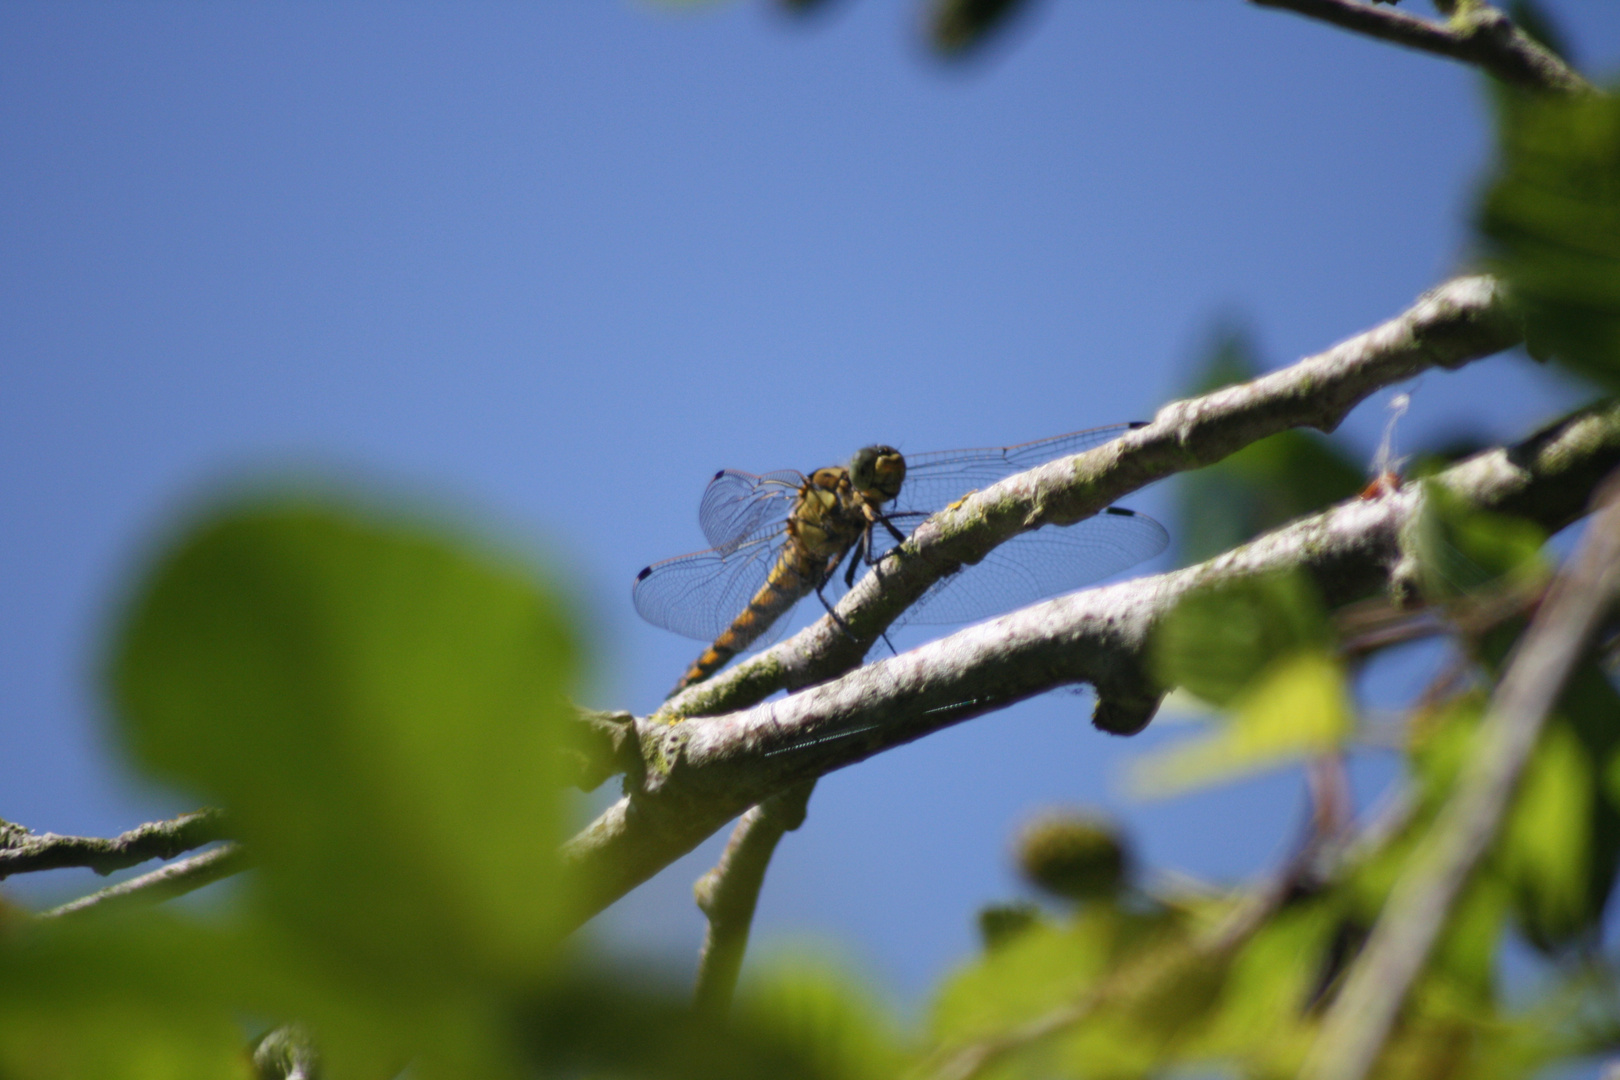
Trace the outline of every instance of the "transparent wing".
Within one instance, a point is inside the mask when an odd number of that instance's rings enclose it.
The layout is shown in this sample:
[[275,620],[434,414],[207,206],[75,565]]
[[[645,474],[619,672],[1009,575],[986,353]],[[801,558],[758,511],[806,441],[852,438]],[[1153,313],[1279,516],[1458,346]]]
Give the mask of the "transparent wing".
[[1068,527],[1050,526],[1022,534],[997,547],[977,565],[965,567],[938,582],[901,617],[900,623],[935,625],[974,621],[1009,611],[1047,597],[1067,592],[1120,572],[1165,550],[1169,537],[1164,527],[1150,517],[1120,508],[1112,508]]
[[1003,478],[1058,458],[1080,453],[1104,444],[1141,425],[1137,422],[1094,428],[1012,446],[932,452],[906,456],[907,471],[900,495],[893,504],[893,510],[927,515],[934,513],[972,491],[986,487]]
[[[711,549],[664,560],[642,569],[633,587],[633,602],[639,614],[651,623],[690,638],[710,643],[728,628],[764,584],[787,539],[780,529],[749,536],[727,550]],[[774,640],[787,618],[778,618],[772,627],[749,647],[756,648]]]
[[730,548],[759,533],[778,528],[786,521],[805,478],[798,472],[787,470],[760,475],[733,470],[721,470],[711,479],[700,502],[699,519],[705,538],[712,548],[722,550]]

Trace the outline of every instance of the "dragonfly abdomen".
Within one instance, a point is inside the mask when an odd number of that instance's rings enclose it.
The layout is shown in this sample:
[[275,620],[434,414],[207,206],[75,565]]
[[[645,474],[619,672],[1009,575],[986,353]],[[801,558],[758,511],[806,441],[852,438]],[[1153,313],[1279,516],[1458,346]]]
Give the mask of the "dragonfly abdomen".
[[773,566],[764,584],[750,600],[747,606],[691,666],[671,692],[671,697],[688,686],[706,679],[737,655],[746,650],[800,599],[818,585],[816,562],[800,544],[790,543],[783,550],[781,556]]

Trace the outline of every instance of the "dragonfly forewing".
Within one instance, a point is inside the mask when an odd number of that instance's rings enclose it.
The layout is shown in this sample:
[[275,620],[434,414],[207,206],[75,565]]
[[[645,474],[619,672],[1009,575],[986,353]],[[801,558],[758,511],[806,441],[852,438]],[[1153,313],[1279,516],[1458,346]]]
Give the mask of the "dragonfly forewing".
[[930,515],[977,489],[985,488],[1004,478],[1056,459],[1081,453],[1105,444],[1142,425],[1127,423],[1088,429],[1018,445],[921,453],[906,456],[906,477],[900,494],[892,506],[896,512]]

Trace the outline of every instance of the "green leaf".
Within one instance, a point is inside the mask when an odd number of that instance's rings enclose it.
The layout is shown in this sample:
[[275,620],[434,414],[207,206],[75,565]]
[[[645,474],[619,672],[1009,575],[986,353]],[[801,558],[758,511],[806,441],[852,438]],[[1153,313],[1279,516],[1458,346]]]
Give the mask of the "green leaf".
[[1544,579],[1551,572],[1542,552],[1547,533],[1535,523],[1519,518],[1475,509],[1436,481],[1425,481],[1422,511],[1411,533],[1422,572],[1425,593],[1435,602],[1446,602],[1491,584],[1522,588]]
[[1620,101],[1611,96],[1563,98],[1515,93],[1503,95],[1499,121],[1499,162],[1478,214],[1478,228],[1487,242],[1494,269],[1506,279],[1525,317],[1527,344],[1534,356],[1551,356],[1612,391],[1620,388]]
[[555,602],[525,567],[425,526],[292,496],[230,508],[201,523],[164,555],[131,604],[110,665],[113,694],[125,735],[150,771],[226,808],[263,869],[252,898],[275,923],[338,971],[362,973],[376,993],[445,992],[454,984],[533,980],[545,969],[567,908],[554,854],[560,831],[558,799],[548,775],[576,658]]
[[1131,772],[1131,787],[1141,796],[1166,796],[1337,749],[1352,728],[1353,720],[1343,668],[1335,658],[1323,652],[1306,652],[1275,662],[1249,689],[1231,703],[1230,717],[1218,722],[1210,736],[1174,745],[1137,759]]
[[976,921],[978,926],[981,944],[986,951],[998,948],[1037,926],[1042,925],[1043,921],[1040,908],[1030,902],[1017,901],[988,904],[979,910]]
[[[1580,939],[1598,926],[1620,870],[1620,809],[1605,788],[1605,775],[1620,749],[1614,717],[1620,716],[1620,697],[1594,661],[1587,660],[1576,668],[1528,765],[1491,858],[1492,871],[1505,882],[1515,919],[1529,941],[1551,952]],[[1480,692],[1461,697],[1417,723],[1411,759],[1427,814],[1432,813],[1448,798],[1473,746],[1485,702]]]
[[202,949],[204,935],[145,920],[137,927],[126,922],[117,926],[56,924],[9,928],[0,940],[0,1075],[12,1080],[195,1078],[199,1080],[250,1076],[243,1034],[220,989],[228,975],[219,965],[224,949]]
[[721,1022],[691,1010],[689,985],[671,985],[662,973],[644,966],[616,970],[597,968],[569,981],[559,981],[514,1010],[514,1028],[531,1067],[524,1075],[635,1078],[668,1080],[856,1080],[903,1075],[905,1059],[885,1010],[846,977],[831,972],[824,963],[798,962],[768,965],[764,975],[752,974],[739,993],[731,1022]]
[[1614,721],[1620,714],[1620,696],[1597,663],[1589,658],[1573,671],[1525,774],[1500,847],[1503,870],[1512,886],[1516,917],[1528,940],[1549,952],[1580,941],[1598,929],[1620,868],[1620,810],[1605,784],[1607,771],[1620,753],[1620,731]]
[[1083,907],[1070,925],[1059,927],[1038,923],[962,970],[945,984],[933,1010],[932,1027],[937,1042],[948,1047],[994,1036],[1020,1026],[1095,989],[1107,973],[1155,943],[1181,938],[1172,917],[1160,911],[1133,912],[1105,902]]
[[1502,870],[1515,886],[1521,921],[1532,940],[1546,942],[1568,938],[1591,921],[1588,879],[1591,861],[1593,804],[1596,796],[1593,765],[1567,722],[1550,723],[1526,770],[1500,842]]
[[1150,647],[1155,675],[1163,686],[1182,686],[1198,697],[1215,705],[1229,705],[1270,665],[1291,653],[1323,649],[1331,643],[1332,635],[1326,614],[1311,582],[1297,573],[1243,579],[1192,592],[1182,599],[1156,632]]
[[1249,939],[1230,962],[1221,997],[1203,1032],[1179,1046],[1182,1060],[1201,1063],[1240,1062],[1247,1066],[1242,1075],[1289,1076],[1297,1074],[1315,1033],[1310,1009],[1325,977],[1337,927],[1335,904],[1308,903],[1285,906]]
[[1444,930],[1437,940],[1429,966],[1427,981],[1418,985],[1418,994],[1431,996],[1423,1007],[1439,1012],[1478,1017],[1494,1000],[1496,970],[1502,937],[1510,910],[1508,891],[1498,878],[1485,874],[1466,887],[1452,908]]
[[773,958],[755,968],[742,985],[737,1006],[737,1023],[781,1041],[815,1076],[884,1079],[904,1074],[906,1061],[898,1027],[892,1016],[866,985],[819,957],[804,953]]
[[1410,725],[1409,763],[1418,782],[1418,792],[1426,809],[1435,810],[1449,794],[1471,748],[1471,741],[1481,719],[1487,698],[1482,691],[1470,691],[1438,703],[1435,707],[1415,715]]
[[1589,657],[1576,667],[1559,699],[1557,715],[1566,722],[1581,746],[1583,770],[1590,774],[1585,788],[1592,794],[1585,811],[1589,823],[1586,830],[1590,842],[1585,878],[1585,905],[1577,930],[1583,932],[1599,923],[1611,898],[1620,868],[1620,801],[1604,782],[1611,763],[1620,758],[1620,727],[1614,720],[1620,713],[1620,695],[1597,660]]

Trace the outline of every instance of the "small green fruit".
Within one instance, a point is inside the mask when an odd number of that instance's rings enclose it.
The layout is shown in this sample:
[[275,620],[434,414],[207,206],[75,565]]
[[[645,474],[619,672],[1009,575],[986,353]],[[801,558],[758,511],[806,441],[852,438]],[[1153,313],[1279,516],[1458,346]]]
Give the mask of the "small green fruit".
[[1100,817],[1069,812],[1050,812],[1037,818],[1024,828],[1017,843],[1017,859],[1023,875],[1031,882],[1054,895],[1073,900],[1101,899],[1115,895],[1128,883],[1131,860],[1123,839],[1112,822]]

